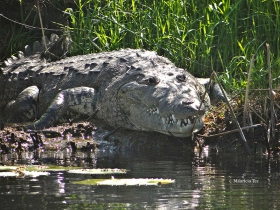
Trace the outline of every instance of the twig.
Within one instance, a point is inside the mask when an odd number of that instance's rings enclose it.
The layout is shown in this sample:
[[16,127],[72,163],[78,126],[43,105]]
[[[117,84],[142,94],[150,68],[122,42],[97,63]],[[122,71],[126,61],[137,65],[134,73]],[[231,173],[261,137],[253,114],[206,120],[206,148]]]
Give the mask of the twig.
[[272,128],[271,129],[269,133],[268,131],[268,136],[270,136],[270,140],[268,140],[272,142],[273,151],[277,146],[277,143],[275,137],[275,116],[274,101],[274,97],[272,87],[272,80],[271,71],[270,54],[270,45],[268,44],[266,44],[267,52],[267,59],[269,83],[269,87],[270,105],[270,109],[271,117],[269,123],[270,123],[268,127]]
[[[208,138],[209,137],[213,137],[226,135],[240,131],[238,130],[240,129],[235,129],[233,130],[224,132],[216,134],[210,135],[203,135],[197,134],[197,136],[202,137]],[[240,128],[242,129],[240,130],[252,129],[250,128],[255,128],[263,126],[263,124],[257,124],[253,125]]]
[[105,135],[104,135],[103,139],[106,140],[108,140],[109,136],[110,136],[122,128],[123,127],[118,127],[109,133]]
[[[173,134],[172,132],[168,131],[168,132],[170,135],[171,136],[181,143],[185,148],[187,147],[185,143],[182,142],[184,141],[182,141]],[[199,140],[198,142],[199,148],[202,149],[202,147],[200,143],[199,144]]]
[[[10,21],[19,25],[21,25],[29,29],[41,29],[39,30],[43,29],[40,27],[31,26],[23,23],[18,22],[7,17],[2,14],[0,14],[0,16]],[[42,28],[45,30],[54,31],[62,31],[62,29],[54,29]]]
[[264,100],[264,108],[263,112],[265,117],[266,117],[266,123],[268,120],[268,114],[267,101],[267,97],[265,97]]
[[[254,130],[255,129],[250,128],[249,130],[251,137],[250,135],[251,139],[255,140],[253,139],[255,139]],[[252,114],[251,112],[247,113],[249,114],[249,120],[251,127],[253,125]]]
[[262,121],[264,124],[266,122],[264,118],[258,114],[256,110],[252,107],[250,107],[250,110],[254,112]]
[[274,105],[278,108],[280,109],[280,107],[274,100]]
[[269,143],[271,139],[271,134],[270,136],[271,132],[271,120],[269,120],[268,124],[267,133],[267,137]]
[[[262,88],[258,88],[256,89],[251,89],[251,91],[268,91],[269,89],[270,88],[266,88],[260,89]],[[274,88],[271,90],[276,91],[280,91],[280,90],[279,86],[278,88]]]
[[40,9],[39,0],[37,0],[37,8],[39,16],[40,23],[42,32],[43,40],[43,42],[45,50],[45,51],[49,50],[47,48],[45,37],[45,36],[44,32],[42,19]]
[[96,38],[93,40],[92,41],[88,35],[88,39],[92,44],[93,46],[97,48],[100,52],[104,51],[94,42],[97,38]]
[[249,92],[251,77],[252,69],[254,61],[254,54],[253,54],[250,62],[250,66],[248,76],[246,89],[245,98],[244,108],[243,115],[243,126],[246,126],[246,120],[248,117],[249,106],[248,108],[249,102],[248,98],[249,96]]
[[215,71],[214,70],[212,74],[214,75],[214,76],[224,96],[227,104],[230,110],[230,112],[232,116],[237,127],[241,137],[244,145],[245,145],[246,150],[249,155],[251,154],[250,148],[248,146],[247,141],[244,135],[244,133],[243,133],[239,123],[234,113],[233,109],[230,104],[228,100],[227,96],[220,83],[217,76]]
[[[253,53],[251,60],[250,59],[250,64],[248,76],[246,89],[245,96],[245,101],[243,115],[243,127],[247,125],[248,122],[252,127],[253,124],[252,117],[249,106],[249,95],[250,87],[251,77],[254,61],[254,57],[255,55]],[[254,136],[254,129],[251,129],[250,127],[249,132],[250,130],[251,139],[255,139]]]
[[61,58],[55,55],[51,52],[49,50],[46,43],[46,38],[44,32],[43,24],[41,14],[39,2],[39,0],[37,0],[37,8],[39,16],[40,23],[42,32],[43,41],[43,45],[45,49],[44,51],[45,53],[50,55],[54,57],[59,60]]

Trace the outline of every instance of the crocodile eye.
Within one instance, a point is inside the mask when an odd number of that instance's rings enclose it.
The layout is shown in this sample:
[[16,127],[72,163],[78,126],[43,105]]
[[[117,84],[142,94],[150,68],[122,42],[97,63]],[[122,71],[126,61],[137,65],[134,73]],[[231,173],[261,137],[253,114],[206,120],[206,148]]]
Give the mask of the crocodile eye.
[[151,84],[158,84],[159,81],[158,80],[156,77],[151,77],[148,79],[148,83]]
[[182,82],[186,81],[186,76],[183,74],[179,75],[177,75],[176,78],[178,82]]
[[140,82],[139,81],[140,84],[153,85],[157,85],[159,83],[159,79],[157,77],[151,76],[151,77],[144,79]]

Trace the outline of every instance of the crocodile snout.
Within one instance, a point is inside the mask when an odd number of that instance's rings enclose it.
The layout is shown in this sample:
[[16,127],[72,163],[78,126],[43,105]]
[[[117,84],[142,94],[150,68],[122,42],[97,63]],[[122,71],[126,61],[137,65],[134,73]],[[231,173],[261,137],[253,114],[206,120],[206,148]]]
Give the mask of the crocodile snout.
[[194,103],[194,101],[182,101],[182,103],[185,107],[186,106],[190,105]]
[[176,116],[182,116],[180,117],[195,115],[203,115],[205,112],[205,106],[202,104],[201,108],[200,106],[200,102],[199,100],[194,98],[192,99],[184,99],[186,98],[182,99],[175,104],[178,104],[174,106],[173,111]]

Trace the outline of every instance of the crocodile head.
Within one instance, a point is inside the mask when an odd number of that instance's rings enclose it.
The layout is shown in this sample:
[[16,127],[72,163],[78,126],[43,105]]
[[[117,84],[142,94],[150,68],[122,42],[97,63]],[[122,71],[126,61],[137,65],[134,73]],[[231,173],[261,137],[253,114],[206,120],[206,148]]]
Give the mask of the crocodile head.
[[[118,109],[117,112],[122,112],[116,115],[122,115],[121,120],[119,117],[118,122],[123,122],[126,120],[127,124],[123,125],[118,125],[114,124],[114,127],[120,126],[135,130],[150,131],[154,131],[178,137],[185,137],[189,136],[194,132],[199,131],[204,125],[203,118],[205,111],[209,108],[210,102],[209,96],[207,94],[200,110],[199,108],[205,89],[197,80],[196,78],[184,70],[171,65],[169,68],[154,67],[151,69],[147,68],[134,71],[133,73],[126,74],[125,82],[117,87],[118,86],[113,87],[117,97],[116,101]],[[106,118],[111,120],[109,115],[114,116],[115,114],[110,113],[109,109],[106,109],[108,114]],[[112,96],[110,103],[114,101]],[[111,92],[108,88],[107,91]]]

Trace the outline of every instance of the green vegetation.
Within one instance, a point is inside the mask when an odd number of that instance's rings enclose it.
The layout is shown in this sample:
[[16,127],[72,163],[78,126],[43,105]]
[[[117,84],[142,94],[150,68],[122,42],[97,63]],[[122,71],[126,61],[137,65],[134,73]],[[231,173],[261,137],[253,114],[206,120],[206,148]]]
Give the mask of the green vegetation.
[[93,0],[84,1],[78,0],[78,10],[66,9],[71,18],[72,36],[74,43],[72,54],[83,54],[100,51],[95,45],[96,43],[100,49],[108,51],[123,48],[143,48],[156,51],[161,55],[166,56],[178,66],[187,69],[196,76],[209,76],[212,70],[219,72],[220,78],[227,90],[238,90],[245,87],[247,80],[247,73],[252,53],[256,56],[254,71],[252,78],[252,88],[267,88],[268,84],[265,43],[269,43],[271,47],[271,52],[274,86],[280,85],[279,72],[280,28],[280,1],[246,0],[233,1],[227,0],[218,1],[214,0],[197,1],[169,0],[119,0],[115,1]]
[[[21,49],[22,52],[24,46],[29,39],[30,36],[31,38],[34,34],[34,31],[30,30],[26,30],[28,27],[28,22],[29,20],[29,24],[33,26],[36,22],[38,18],[32,16],[32,11],[27,11],[29,12],[24,11],[23,6],[23,0],[18,1],[19,7],[14,9],[17,10],[19,19],[17,20],[12,20],[16,22],[12,22],[11,23],[12,19],[9,20],[11,24],[5,24],[1,21],[7,20],[2,16],[3,10],[0,9],[0,21],[1,19],[0,26],[1,24],[0,33],[0,44],[5,43],[6,46],[0,46],[0,49],[5,48],[4,52],[0,53],[0,60],[1,62],[4,57],[9,57],[14,53]],[[23,25],[17,24],[15,23],[20,23]],[[1,8],[4,8],[3,4]],[[13,13],[13,11],[10,12]]]
[[279,86],[280,80],[279,74],[280,26],[280,0],[240,0],[236,1],[224,0],[187,1],[183,0],[85,0],[77,0],[73,7],[65,9],[70,21],[69,25],[73,41],[72,55],[114,50],[122,48],[142,48],[156,51],[161,55],[167,57],[178,66],[188,70],[196,76],[208,77],[213,70],[218,72],[219,78],[227,90],[244,90],[247,83],[247,75],[251,57],[255,53],[255,64],[253,70],[251,88],[267,88],[268,84],[265,43],[270,43],[274,87]]

